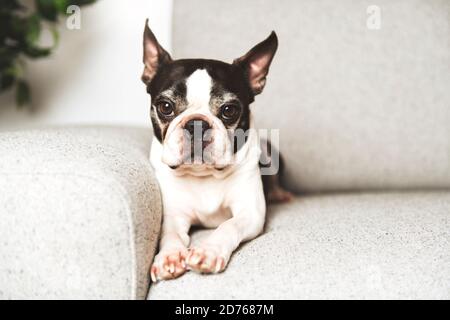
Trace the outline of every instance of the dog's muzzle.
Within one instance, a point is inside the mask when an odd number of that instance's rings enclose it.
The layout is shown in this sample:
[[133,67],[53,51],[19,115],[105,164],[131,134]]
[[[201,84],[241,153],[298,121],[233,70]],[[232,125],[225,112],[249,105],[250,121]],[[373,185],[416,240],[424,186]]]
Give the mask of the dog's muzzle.
[[188,115],[182,118],[178,122],[172,123],[174,127],[168,131],[164,145],[162,158],[163,162],[173,169],[181,167],[188,168],[188,167],[197,169],[204,168],[211,168],[220,169],[229,165],[232,159],[232,151],[227,130],[216,119],[203,114],[197,113]]

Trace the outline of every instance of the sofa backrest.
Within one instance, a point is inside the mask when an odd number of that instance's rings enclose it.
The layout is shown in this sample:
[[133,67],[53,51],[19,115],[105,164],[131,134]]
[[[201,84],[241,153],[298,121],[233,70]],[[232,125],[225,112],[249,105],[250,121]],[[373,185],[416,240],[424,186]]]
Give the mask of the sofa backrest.
[[279,38],[279,49],[272,65],[265,90],[257,99],[252,108],[258,127],[279,129],[281,150],[286,162],[286,183],[295,191],[363,190],[378,189],[429,188],[449,188],[450,182],[450,1],[446,0],[321,0],[226,0],[174,0],[173,52],[174,58],[191,58],[196,57],[222,59],[230,62],[244,53],[275,30]]

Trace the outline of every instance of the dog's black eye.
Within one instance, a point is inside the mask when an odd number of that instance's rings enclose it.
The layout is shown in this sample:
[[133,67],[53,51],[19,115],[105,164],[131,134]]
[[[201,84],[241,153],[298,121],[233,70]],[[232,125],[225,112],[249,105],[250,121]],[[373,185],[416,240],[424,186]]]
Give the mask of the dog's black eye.
[[240,108],[238,105],[232,104],[226,104],[221,107],[220,115],[222,119],[229,121],[236,120],[236,119],[239,115]]
[[172,116],[174,113],[174,107],[172,102],[165,100],[163,100],[156,103],[156,107],[159,113],[166,117],[168,116]]

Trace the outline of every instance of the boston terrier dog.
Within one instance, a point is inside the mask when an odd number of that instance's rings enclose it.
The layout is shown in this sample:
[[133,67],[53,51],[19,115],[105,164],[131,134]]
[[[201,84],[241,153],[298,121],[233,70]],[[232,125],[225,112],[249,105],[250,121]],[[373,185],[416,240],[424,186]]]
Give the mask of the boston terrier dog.
[[[144,50],[143,61],[145,66],[142,79],[151,97],[151,117],[154,133],[150,159],[161,189],[164,212],[159,251],[154,260],[150,273],[153,282],[179,277],[188,270],[204,273],[219,273],[225,269],[233,252],[241,242],[253,239],[263,231],[266,212],[266,200],[287,201],[293,196],[280,187],[278,175],[261,176],[260,157],[273,158],[268,147],[263,148],[262,155],[258,134],[254,129],[249,107],[255,96],[263,91],[270,65],[277,49],[278,41],[275,32],[231,64],[215,60],[199,59],[174,60],[159,43],[146,22],[144,33]],[[197,246],[190,246],[189,230],[193,224],[216,229]]]

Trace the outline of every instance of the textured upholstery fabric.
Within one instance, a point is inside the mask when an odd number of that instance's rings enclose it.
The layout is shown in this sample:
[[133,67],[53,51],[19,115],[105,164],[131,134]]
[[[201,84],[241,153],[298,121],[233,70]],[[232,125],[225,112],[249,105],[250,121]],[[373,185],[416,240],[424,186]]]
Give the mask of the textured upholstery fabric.
[[[218,275],[199,275],[191,272],[178,279],[151,285],[149,299],[322,299],[417,298],[450,299],[450,192],[423,192],[419,193],[395,193],[391,194],[375,193],[323,195],[300,197],[290,204],[274,206],[269,212],[265,233],[258,238],[245,244],[234,254],[226,271]],[[210,231],[196,233],[194,241],[198,241]]]
[[[195,0],[174,0],[173,54],[175,58],[201,57],[223,59],[230,62],[267,36],[272,29],[278,33],[280,46],[270,72],[265,92],[257,98],[253,108],[259,127],[280,129],[280,145],[287,164],[287,181],[294,190],[305,191],[404,188],[450,187],[450,0],[344,0],[337,2],[333,0],[231,0],[227,1]],[[371,30],[366,27],[368,5],[377,4],[381,10],[381,30]]]
[[123,299],[145,298],[148,288],[148,270],[153,257],[160,229],[161,215],[160,193],[148,160],[151,132],[145,129],[96,127],[88,128],[52,129],[4,133],[0,133],[0,299],[32,299],[37,298],[88,299],[92,298]]

